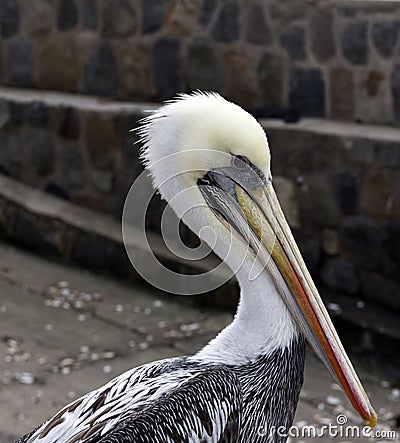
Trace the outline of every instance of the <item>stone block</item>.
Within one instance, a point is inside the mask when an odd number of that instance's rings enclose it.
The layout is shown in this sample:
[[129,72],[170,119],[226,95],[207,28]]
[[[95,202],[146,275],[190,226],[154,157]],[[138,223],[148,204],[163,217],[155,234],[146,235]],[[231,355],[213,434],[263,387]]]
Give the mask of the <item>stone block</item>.
[[9,77],[10,81],[13,85],[27,87],[32,86],[33,80],[33,56],[32,45],[29,40],[21,39],[13,40],[9,43],[8,52]]
[[180,90],[181,78],[181,66],[180,64],[181,44],[179,40],[165,37],[162,37],[156,41],[153,47],[153,52],[152,57],[154,77],[157,97],[164,99],[171,98]]
[[84,64],[84,88],[87,93],[103,96],[115,97],[117,89],[117,69],[114,51],[108,43],[103,43],[95,50]]
[[21,26],[28,35],[32,36],[39,36],[49,34],[55,21],[54,4],[51,3],[45,0],[36,0],[32,2],[27,2],[25,1],[21,2],[21,18],[22,24]]
[[110,271],[118,277],[126,278],[135,274],[135,271],[132,264],[129,259],[124,246],[119,244],[113,243],[110,242],[109,249],[109,257],[108,270]]
[[155,0],[151,1],[142,1],[142,21],[141,28],[143,34],[156,32],[161,29],[163,22],[163,18],[167,11],[170,4],[170,0]]
[[66,31],[72,29],[77,25],[79,16],[77,15],[79,14],[77,6],[74,0],[60,0],[58,8],[57,21],[57,26],[60,31]]
[[394,219],[387,222],[386,229],[385,247],[385,251],[396,264],[400,266],[400,219]]
[[272,40],[271,31],[268,24],[266,20],[264,9],[262,4],[252,1],[246,4],[247,11],[246,12],[245,28],[244,33],[245,39],[250,43],[262,45],[266,45],[270,44]]
[[40,101],[36,101],[29,103],[26,107],[25,114],[30,125],[38,127],[46,127],[49,121],[49,110],[45,103]]
[[0,129],[7,126],[10,121],[9,107],[7,102],[5,100],[1,99],[0,100]]
[[102,35],[107,38],[120,38],[127,37],[135,33],[137,29],[137,18],[134,3],[127,0],[108,0],[103,8],[102,19]]
[[116,134],[114,120],[110,118],[103,118],[98,115],[88,115],[85,119],[85,145],[89,154],[92,167],[93,167],[99,170],[112,170],[114,166],[115,161]]
[[376,160],[376,164],[385,167],[394,168],[400,171],[400,143],[392,142],[382,142],[380,146],[378,146],[375,158]]
[[291,60],[297,61],[301,61],[306,59],[306,36],[304,27],[301,25],[293,25],[287,29],[281,34],[280,39],[280,43],[283,48],[286,49]]
[[327,258],[324,263],[321,272],[321,279],[326,286],[334,291],[347,294],[354,295],[358,292],[358,282],[356,272],[354,267],[350,262],[343,258],[339,257]]
[[79,148],[77,145],[63,142],[64,143],[60,143],[60,161],[59,165],[62,182],[66,187],[68,189],[81,189],[85,187],[86,179],[84,160]]
[[55,141],[54,136],[44,129],[41,128],[27,127],[25,131],[24,143],[27,154],[28,161],[30,171],[40,176],[46,176],[52,173],[54,170],[56,158]]
[[319,236],[314,232],[310,233],[311,232],[298,231],[294,231],[294,236],[297,244],[301,252],[302,256],[311,275],[315,276],[315,277],[319,276],[321,257],[321,240]]
[[67,107],[59,109],[59,118],[57,132],[60,137],[64,139],[69,141],[78,139],[80,135],[80,117],[77,110],[71,107]]
[[379,264],[382,257],[383,247],[383,232],[373,220],[362,216],[357,216],[355,217],[349,217],[343,222],[341,230],[341,242],[345,251],[352,259],[356,263],[360,266],[370,269],[376,268]]
[[316,175],[307,178],[299,194],[300,210],[301,222],[302,226],[315,226],[335,228],[339,225],[340,219],[340,213],[330,185],[325,177]]
[[108,262],[108,247],[109,241],[103,237],[94,234],[88,233],[82,231],[82,232],[77,233],[76,239],[71,252],[71,260],[76,262],[85,267],[90,269],[103,270],[107,268]]
[[199,21],[200,25],[204,28],[208,27],[215,13],[218,2],[217,0],[204,0],[201,11],[200,12]]
[[351,122],[354,118],[355,106],[355,95],[354,88],[353,71],[346,68],[332,68],[329,72],[330,94],[330,113],[332,118],[337,119],[350,120]]
[[1,36],[7,38],[11,37],[16,34],[19,30],[20,24],[20,14],[17,0],[2,0],[0,3],[0,32]]
[[57,253],[60,234],[61,230],[60,223],[55,220],[50,221],[39,217],[19,209],[16,214],[13,236],[16,243],[33,250],[53,255]]
[[394,118],[396,122],[400,122],[400,63],[396,63],[393,68],[391,75],[391,88],[393,107]]
[[175,2],[172,7],[170,14],[166,22],[167,33],[171,36],[182,37],[193,35],[197,29],[197,26],[202,0],[192,0],[189,2]]
[[278,24],[280,28],[284,25],[292,22],[296,20],[302,19],[306,16],[307,12],[307,6],[306,8],[304,0],[288,0],[284,1],[278,0],[274,0],[269,2],[268,1],[270,12],[271,18]]
[[96,31],[98,27],[98,0],[85,0],[83,6],[82,16],[83,26],[86,29]]
[[387,104],[391,102],[386,84],[387,83],[385,70],[372,69],[372,70],[358,72],[356,76],[356,94],[357,99],[356,104],[356,117],[362,121],[373,123],[386,123],[392,120],[392,111]]
[[90,175],[91,182],[97,190],[103,193],[105,192],[107,193],[111,191],[113,187],[113,183],[114,179],[113,173],[110,171],[103,171],[92,169],[91,168]]
[[333,29],[334,29],[333,13],[331,9],[325,9],[315,8],[311,11],[310,23],[311,50],[318,62],[325,62],[331,59],[335,54],[335,45]]
[[252,68],[253,63],[252,56],[249,52],[242,48],[238,47],[230,47],[222,53],[223,71],[223,77],[224,81],[223,88],[223,92],[226,97],[242,106],[250,108],[254,107],[258,104],[259,96],[257,81],[255,74]]
[[45,185],[43,189],[46,193],[53,195],[58,198],[65,200],[69,200],[69,193],[58,183],[52,180],[49,180]]
[[239,36],[239,6],[237,0],[226,0],[223,4],[218,16],[215,22],[212,30],[212,34],[213,38],[217,41],[226,42],[231,42],[237,40]]
[[316,68],[293,68],[290,73],[289,94],[289,102],[291,107],[298,109],[301,114],[306,116],[323,117],[325,114],[325,83],[321,71]]
[[[139,139],[137,132],[131,129],[138,128],[139,122],[143,116],[140,114],[126,114],[117,116],[116,123],[118,142],[118,149],[121,159],[121,165],[128,167],[132,171],[132,175],[137,173],[137,167],[140,163],[138,161],[138,144],[136,144]],[[142,167],[140,167],[140,171],[142,171]]]
[[326,228],[322,230],[321,237],[322,249],[325,254],[329,256],[337,256],[340,251],[340,242],[338,233],[339,232],[335,229]]
[[342,31],[340,36],[340,40],[343,56],[351,63],[357,65],[364,65],[368,62],[369,54],[369,49],[367,39],[367,30],[368,22],[365,20],[357,20],[346,25]]
[[333,174],[332,178],[332,182],[334,190],[334,194],[339,208],[343,215],[353,215],[358,212],[360,201],[360,179],[359,174],[354,170],[348,169],[339,171]]
[[7,132],[3,131],[0,132],[1,144],[0,154],[1,162],[8,165],[12,168],[12,166],[18,165],[22,165],[22,158],[21,144],[15,132]]
[[72,39],[66,35],[54,35],[51,39],[47,39],[39,49],[35,62],[34,75],[35,83],[39,88],[66,91],[75,91],[77,87],[79,72],[77,49]]
[[344,138],[343,141],[346,151],[347,161],[353,163],[357,165],[367,166],[371,165],[375,158],[375,146],[374,142],[367,138],[356,137],[351,137],[347,138]]
[[276,192],[283,211],[289,224],[293,228],[300,228],[299,211],[297,193],[296,187],[293,181],[283,177],[275,177],[273,181]]
[[372,216],[377,217],[386,217],[392,215],[393,201],[395,192],[394,179],[394,175],[392,171],[381,168],[379,169],[369,169],[364,179],[365,181],[363,189],[363,197],[362,201],[363,211]]
[[11,238],[13,234],[15,224],[15,220],[17,211],[17,208],[6,199],[0,196],[0,236],[3,236]]
[[10,101],[9,104],[9,114],[10,122],[15,125],[20,125],[24,122],[25,118],[25,106],[22,104]]
[[264,53],[260,60],[257,69],[260,89],[262,94],[263,102],[270,106],[274,106],[279,107],[283,105],[284,77],[284,62],[281,56],[270,53]]
[[151,51],[147,45],[139,44],[133,41],[126,40],[115,48],[118,67],[119,83],[118,81],[119,96],[125,99],[131,98],[136,100],[139,98],[147,99],[154,96],[154,92],[153,79],[150,58]]
[[399,37],[400,31],[400,19],[394,20],[390,19],[383,21],[378,21],[373,23],[372,28],[371,35],[372,33],[372,39],[377,50],[382,57],[387,58],[392,56],[396,46]]
[[396,310],[400,310],[400,284],[393,280],[386,278],[381,275],[368,272],[361,272],[360,277],[361,293],[364,298],[374,301],[380,305],[384,305]]
[[188,48],[187,58],[184,71],[186,87],[187,90],[198,90],[218,91],[221,86],[221,81],[218,63],[214,48],[214,46],[209,41],[201,39],[197,39],[190,44]]

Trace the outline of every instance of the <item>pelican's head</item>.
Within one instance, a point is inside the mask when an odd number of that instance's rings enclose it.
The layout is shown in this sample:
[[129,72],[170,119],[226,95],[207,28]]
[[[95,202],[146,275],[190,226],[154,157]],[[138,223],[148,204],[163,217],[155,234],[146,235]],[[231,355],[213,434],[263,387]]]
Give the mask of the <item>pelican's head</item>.
[[[332,323],[302,258],[276,197],[271,180],[269,147],[264,130],[251,115],[238,106],[213,93],[195,93],[190,95],[182,95],[158,109],[146,119],[141,130],[143,145],[142,155],[147,168],[151,173],[154,185],[188,226],[210,244],[218,255],[239,273],[238,262],[253,260],[257,269],[268,274],[297,324],[328,369],[337,377],[355,408],[367,424],[374,426],[376,422],[376,415],[362,386],[342,346]],[[216,238],[202,231],[203,226],[212,226]]]

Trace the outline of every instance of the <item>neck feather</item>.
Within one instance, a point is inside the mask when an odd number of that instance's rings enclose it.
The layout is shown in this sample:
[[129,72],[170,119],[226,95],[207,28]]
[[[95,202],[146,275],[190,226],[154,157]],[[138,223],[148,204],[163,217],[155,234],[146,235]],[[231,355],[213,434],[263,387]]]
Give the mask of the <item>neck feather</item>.
[[255,280],[249,280],[248,275],[249,270],[244,265],[237,274],[241,290],[240,302],[233,322],[228,326],[214,339],[199,352],[196,357],[209,361],[227,364],[243,364],[254,360],[263,355],[270,355],[274,350],[287,348],[299,334],[297,327],[273,283],[266,272],[261,272]]

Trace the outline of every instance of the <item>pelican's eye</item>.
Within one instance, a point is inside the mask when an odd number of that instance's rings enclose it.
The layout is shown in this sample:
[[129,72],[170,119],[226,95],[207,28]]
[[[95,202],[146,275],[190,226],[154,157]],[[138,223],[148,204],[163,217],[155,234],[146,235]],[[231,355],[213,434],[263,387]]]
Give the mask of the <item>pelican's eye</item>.
[[247,157],[242,155],[236,155],[238,156],[233,155],[232,158],[232,166],[239,170],[244,170],[248,167],[246,166],[251,166],[251,164]]

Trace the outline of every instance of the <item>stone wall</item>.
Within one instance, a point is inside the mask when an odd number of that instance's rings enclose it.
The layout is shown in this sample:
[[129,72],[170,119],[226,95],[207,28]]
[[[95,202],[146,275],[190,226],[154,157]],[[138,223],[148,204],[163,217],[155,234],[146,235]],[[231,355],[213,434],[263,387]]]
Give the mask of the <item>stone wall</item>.
[[85,93],[123,99],[146,99],[159,101],[172,96],[177,92],[198,89],[216,90],[247,108],[257,111],[259,115],[285,114],[281,107],[287,107],[303,115],[389,124],[400,123],[400,3],[388,0],[284,0],[193,0],[184,2],[167,0],[5,0],[0,2],[0,84]]
[[[400,129],[323,121],[318,119],[306,119],[294,124],[286,124],[278,120],[262,120],[270,141],[274,185],[312,275],[332,291],[363,299],[370,299],[400,311]],[[121,211],[127,193],[134,180],[143,169],[139,162],[135,134],[129,132],[145,114],[150,105],[104,101],[67,94],[14,90],[0,87],[0,171],[30,185],[91,209],[114,215],[117,220],[121,220]],[[148,229],[157,231],[163,206],[156,196],[148,210]],[[190,235],[185,231],[185,238],[190,240]]]

